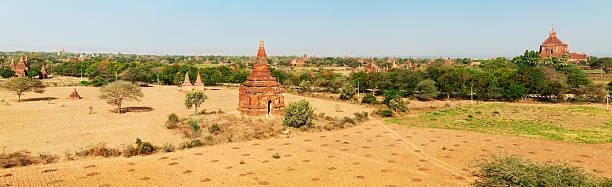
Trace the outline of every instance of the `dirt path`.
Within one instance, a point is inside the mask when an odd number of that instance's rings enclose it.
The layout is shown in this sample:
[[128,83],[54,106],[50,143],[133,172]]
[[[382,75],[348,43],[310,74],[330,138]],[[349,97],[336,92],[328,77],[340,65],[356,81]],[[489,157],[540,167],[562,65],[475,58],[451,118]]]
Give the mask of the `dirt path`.
[[[467,167],[473,159],[492,153],[518,154],[545,161],[566,161],[573,165],[582,166],[600,176],[612,177],[612,171],[612,144],[594,145],[552,141],[451,130],[419,128],[386,123],[376,119],[355,127],[336,131],[301,135],[297,137],[250,141],[199,148],[178,152],[131,158],[90,159],[52,164],[0,170],[0,185],[27,186],[175,186],[198,186],[207,185],[248,186],[255,185],[288,186],[320,185],[335,186],[405,186],[409,185],[464,186],[474,179],[469,176]],[[271,156],[277,152],[282,158],[275,159]]]

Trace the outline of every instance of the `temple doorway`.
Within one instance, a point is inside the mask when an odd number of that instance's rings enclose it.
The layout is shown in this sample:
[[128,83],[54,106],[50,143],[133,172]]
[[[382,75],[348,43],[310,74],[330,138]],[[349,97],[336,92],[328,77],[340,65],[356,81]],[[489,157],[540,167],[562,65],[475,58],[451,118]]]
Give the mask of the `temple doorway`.
[[268,100],[268,104],[267,107],[268,105],[267,110],[267,117],[270,113],[271,109],[271,100]]

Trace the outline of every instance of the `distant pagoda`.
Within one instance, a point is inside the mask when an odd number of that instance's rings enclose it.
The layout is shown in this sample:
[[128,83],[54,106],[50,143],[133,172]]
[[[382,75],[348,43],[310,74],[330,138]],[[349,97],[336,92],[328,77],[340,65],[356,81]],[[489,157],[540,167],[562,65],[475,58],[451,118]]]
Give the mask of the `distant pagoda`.
[[204,91],[205,89],[204,84],[201,79],[201,77],[199,72],[199,70],[196,78],[196,82],[193,85],[193,89],[195,90],[199,90]]
[[238,111],[245,114],[260,117],[274,115],[278,116],[284,114],[284,98],[283,94],[285,90],[281,86],[279,82],[277,82],[275,77],[271,74],[263,43],[261,40],[260,43],[256,61],[253,66],[253,70],[245,82],[239,87],[239,96]]
[[184,81],[181,85],[181,90],[184,91],[191,91],[193,88],[193,84],[190,82],[188,73],[187,71],[185,75],[185,79]]

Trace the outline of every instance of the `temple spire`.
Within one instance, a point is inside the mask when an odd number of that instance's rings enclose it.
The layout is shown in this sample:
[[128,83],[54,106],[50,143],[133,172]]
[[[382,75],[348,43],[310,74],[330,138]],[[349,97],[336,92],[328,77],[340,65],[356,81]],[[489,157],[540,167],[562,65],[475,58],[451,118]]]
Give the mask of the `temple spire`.
[[263,40],[260,40],[259,48],[258,52],[257,57],[266,57],[265,49],[264,48],[264,44]]
[[187,70],[185,77],[184,83],[190,83],[188,72]]
[[556,37],[556,33],[554,29],[554,25],[553,23],[551,31],[549,35],[549,37]]

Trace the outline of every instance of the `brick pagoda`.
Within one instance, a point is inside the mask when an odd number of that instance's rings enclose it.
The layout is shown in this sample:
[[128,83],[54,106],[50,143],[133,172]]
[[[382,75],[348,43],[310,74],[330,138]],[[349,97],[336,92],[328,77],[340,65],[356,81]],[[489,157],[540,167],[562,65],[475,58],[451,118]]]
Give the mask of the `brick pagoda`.
[[25,61],[23,57],[20,57],[20,59],[18,63],[17,64],[13,64],[14,62],[12,61],[10,65],[10,68],[15,72],[15,76],[21,77],[25,77],[27,74],[28,69],[29,69],[27,65],[26,64],[28,60],[26,55]]
[[284,98],[283,94],[284,90],[274,76],[270,73],[268,62],[262,40],[260,44],[256,60],[253,66],[253,71],[244,83],[239,87],[239,96],[238,111],[244,114],[260,117],[274,115],[278,116],[284,114]]
[[557,34],[554,29],[554,25],[548,37],[540,46],[540,55],[542,58],[555,57],[561,58],[563,55],[567,55],[568,59],[568,61],[573,62],[577,62],[582,60],[587,61],[589,57],[584,53],[582,54],[574,53],[570,53],[568,46],[568,44],[563,43],[558,37],[557,39]]

